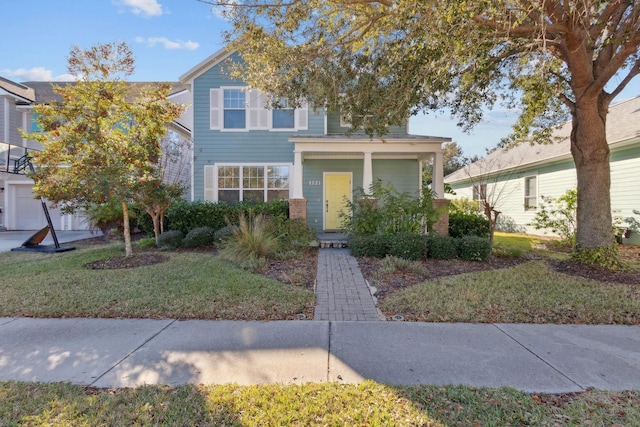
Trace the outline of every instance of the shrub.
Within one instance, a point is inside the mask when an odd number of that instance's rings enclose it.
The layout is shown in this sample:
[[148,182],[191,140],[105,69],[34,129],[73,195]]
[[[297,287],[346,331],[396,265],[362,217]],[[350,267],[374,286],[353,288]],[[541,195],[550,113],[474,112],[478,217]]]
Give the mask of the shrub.
[[350,234],[374,234],[378,233],[390,235],[397,233],[419,233],[432,226],[437,220],[439,215],[433,205],[432,195],[429,190],[424,190],[416,195],[395,190],[390,182],[385,187],[379,179],[371,185],[368,194],[362,189],[358,189],[354,195],[353,201],[347,201],[348,214],[343,215],[343,230]]
[[378,234],[354,234],[349,237],[349,243],[348,243],[351,254],[356,257],[374,257],[381,258],[386,255],[388,241],[388,237]]
[[455,212],[449,215],[449,235],[458,238],[464,236],[489,237],[490,233],[489,222],[486,217],[479,214],[458,212]]
[[433,234],[428,236],[427,241],[427,249],[428,257],[435,259],[449,259],[456,258],[458,254],[457,242],[455,238],[450,236],[442,236]]
[[473,214],[480,214],[480,208],[478,200],[473,200],[466,198],[459,198],[455,199],[451,199],[449,206],[449,213],[452,214],[456,213]]
[[590,249],[576,247],[570,257],[575,261],[583,264],[595,266],[608,269],[614,271],[624,271],[629,269],[630,267],[626,262],[621,259],[618,247],[614,245],[610,247],[602,247]]
[[261,214],[265,217],[269,218],[273,218],[277,217],[284,218],[288,217],[288,202],[285,200],[278,200],[264,203],[244,202],[229,204],[222,202],[215,203],[198,201],[192,202],[182,200],[172,204],[165,215],[167,220],[167,226],[171,229],[179,230],[186,234],[191,230],[200,227],[207,226],[217,230],[223,227],[229,223],[235,225],[239,224],[239,219],[242,214],[246,217],[255,216]]
[[389,237],[388,255],[409,260],[417,260],[426,258],[427,245],[427,241],[424,235],[413,233],[398,233]]
[[159,235],[157,245],[161,250],[172,250],[180,247],[182,242],[184,238],[184,233],[179,230],[169,230]]
[[299,251],[305,248],[307,248],[316,237],[315,230],[308,228],[304,219],[299,218],[290,219],[279,217],[274,217],[269,219],[269,223],[274,233],[278,238],[280,248],[282,252]]
[[388,274],[392,274],[398,271],[411,273],[419,275],[427,274],[427,270],[422,263],[416,260],[410,260],[399,258],[392,256],[386,256],[379,264],[378,273],[383,276]]
[[212,227],[204,226],[203,227],[199,227],[192,230],[187,233],[182,242],[182,246],[188,248],[211,246],[214,244],[214,237],[215,231]]
[[227,225],[215,231],[214,234],[213,238],[214,244],[223,244],[225,240],[232,236],[234,231],[237,226],[233,225]]
[[155,238],[151,237],[146,237],[136,242],[136,246],[140,248],[149,248],[156,247],[156,243]]
[[559,236],[564,244],[570,247],[574,246],[576,242],[576,237],[577,221],[576,217],[577,199],[577,190],[573,189],[566,192],[558,198],[554,198],[546,196],[542,196],[542,200],[533,220],[529,225],[533,226],[538,230],[549,230]]
[[472,261],[484,261],[489,260],[492,250],[490,239],[476,236],[463,236],[458,241],[458,254],[461,259]]
[[239,225],[233,229],[231,236],[225,240],[220,254],[223,258],[234,262],[242,266],[244,262],[245,264],[250,260],[251,269],[255,269],[257,265],[263,264],[262,260],[273,256],[278,249],[278,240],[269,227],[263,213],[247,219],[242,213],[239,218]]

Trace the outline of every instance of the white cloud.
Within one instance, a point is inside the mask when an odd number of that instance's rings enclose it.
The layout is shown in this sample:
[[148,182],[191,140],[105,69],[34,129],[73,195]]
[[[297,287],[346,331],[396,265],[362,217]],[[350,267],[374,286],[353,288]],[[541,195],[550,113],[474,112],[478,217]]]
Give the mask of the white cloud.
[[133,13],[137,15],[141,15],[146,17],[159,16],[163,14],[162,5],[156,0],[113,0],[113,4],[120,5],[129,7]]
[[53,75],[52,71],[42,67],[34,67],[30,69],[20,68],[13,70],[6,69],[0,70],[0,74],[12,79],[12,80],[29,81],[73,81],[77,80],[72,74],[63,74],[56,76]]
[[173,41],[170,40],[165,37],[150,37],[146,38],[140,37],[136,37],[135,41],[138,43],[142,43],[147,45],[153,47],[157,44],[162,44],[164,48],[170,50],[179,49],[194,50],[199,47],[199,43],[191,41],[192,40],[184,41],[179,40]]

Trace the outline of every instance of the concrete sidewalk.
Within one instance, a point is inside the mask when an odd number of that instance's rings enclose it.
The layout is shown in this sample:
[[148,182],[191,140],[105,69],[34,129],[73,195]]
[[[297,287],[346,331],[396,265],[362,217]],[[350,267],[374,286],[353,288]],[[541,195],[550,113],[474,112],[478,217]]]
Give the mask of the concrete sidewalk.
[[60,319],[0,318],[0,380],[66,382],[103,387],[128,387],[146,384],[237,384],[328,382],[356,383],[368,379],[390,384],[460,384],[491,387],[508,386],[528,392],[570,392],[592,387],[605,390],[640,389],[640,326],[615,326],[491,324],[445,324],[394,322],[291,321],[261,322],[106,319]]

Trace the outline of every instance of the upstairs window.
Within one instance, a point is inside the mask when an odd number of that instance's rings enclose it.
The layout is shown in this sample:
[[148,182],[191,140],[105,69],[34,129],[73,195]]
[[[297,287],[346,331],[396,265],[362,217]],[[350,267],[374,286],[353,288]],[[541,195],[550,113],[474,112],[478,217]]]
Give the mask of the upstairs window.
[[295,115],[294,110],[289,104],[287,100],[281,100],[278,104],[278,108],[272,110],[272,129],[295,129]]
[[278,102],[277,108],[270,109],[267,100],[269,98],[256,89],[247,89],[242,87],[210,88],[210,129],[225,131],[252,131],[256,130],[277,131],[295,131],[308,129],[308,107],[304,105],[294,109],[285,99]]
[[224,89],[223,94],[223,127],[226,129],[246,129],[246,110],[245,91],[241,89]]
[[524,205],[525,211],[533,211],[537,210],[537,176],[524,177],[524,185],[525,189],[524,194]]

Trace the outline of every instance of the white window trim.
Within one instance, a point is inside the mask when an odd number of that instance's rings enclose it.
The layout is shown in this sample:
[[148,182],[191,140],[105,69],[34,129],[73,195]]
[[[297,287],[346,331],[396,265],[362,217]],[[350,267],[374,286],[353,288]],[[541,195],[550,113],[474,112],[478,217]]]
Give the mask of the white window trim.
[[[213,172],[211,176],[213,180],[212,187],[208,189],[206,185],[207,176],[207,172],[204,173],[205,182],[204,189],[204,195],[209,191],[211,195],[211,202],[219,202],[218,195],[219,190],[218,181],[218,172],[220,167],[232,166],[240,168],[239,182],[242,183],[243,176],[242,175],[242,168],[255,166],[266,167],[271,166],[278,167],[285,166],[289,168],[289,194],[288,198],[292,198],[293,182],[292,184],[293,174],[293,169],[294,165],[292,163],[272,162],[250,163],[224,162],[226,163],[218,163],[204,167],[211,167]],[[266,201],[266,192],[269,190],[267,186],[267,177],[265,174],[265,185],[264,189],[265,193],[265,198],[262,199]],[[241,195],[244,189],[240,186],[240,193]],[[248,189],[252,191],[257,189]]]
[[[262,117],[260,113],[260,109],[250,104],[253,98],[260,100],[264,99],[261,93],[256,89],[251,89],[246,86],[221,86],[218,88],[210,88],[210,98],[209,102],[210,118],[210,130],[218,130],[221,132],[245,132],[261,130],[272,132],[297,132],[303,130],[308,130],[309,122],[309,108],[306,102],[301,104],[300,108],[293,109],[294,113],[294,128],[273,128],[273,110],[266,107],[261,111],[266,111],[266,117]],[[245,92],[245,128],[224,128],[224,90],[241,90]],[[211,119],[215,113],[219,124],[216,126]],[[252,115],[256,115],[257,123],[252,126],[251,119]],[[217,106],[211,105],[214,98],[217,102]]]
[[[522,195],[523,205],[522,205],[524,213],[535,213],[538,211],[539,203],[539,184],[538,173],[534,174],[531,174],[523,176],[523,191]],[[536,207],[533,209],[527,209],[527,205],[526,202],[528,197],[526,192],[527,190],[527,180],[531,178],[535,178],[535,190],[536,192],[535,197]]]
[[[250,96],[250,92],[247,87],[239,86],[221,86],[218,94],[219,100],[218,100],[220,108],[219,109],[219,113],[220,132],[247,132],[250,130],[249,123],[249,102],[248,97]],[[245,94],[245,128],[225,128],[224,125],[224,90],[242,90]]]

